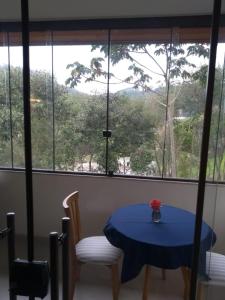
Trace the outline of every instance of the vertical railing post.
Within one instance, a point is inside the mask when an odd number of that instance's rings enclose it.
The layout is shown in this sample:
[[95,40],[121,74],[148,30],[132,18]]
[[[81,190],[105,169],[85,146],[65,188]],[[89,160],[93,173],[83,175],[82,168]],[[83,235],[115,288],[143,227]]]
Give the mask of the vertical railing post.
[[202,138],[200,165],[198,185],[197,199],[196,212],[195,224],[194,243],[194,247],[192,263],[192,268],[190,286],[190,290],[189,299],[192,300],[196,299],[197,280],[198,276],[199,261],[201,242],[202,223],[203,215],[204,203],[207,169],[208,155],[210,135],[210,130],[212,113],[213,105],[213,97],[215,76],[216,64],[217,48],[219,32],[221,9],[221,0],[214,0],[214,1],[211,30],[210,45],[210,50],[209,63],[207,83],[206,96],[206,100],[204,116]]
[[58,300],[59,298],[59,290],[58,286],[59,282],[59,274],[58,255],[58,233],[56,232],[51,232],[49,236],[50,246],[50,268],[51,294],[51,300]]
[[62,220],[62,232],[63,236],[62,251],[62,271],[63,275],[62,284],[62,299],[65,300],[69,300],[69,225],[70,220],[68,217],[64,217]]
[[8,238],[8,261],[9,279],[9,290],[10,300],[14,300],[17,299],[16,294],[15,296],[11,290],[12,272],[12,266],[15,259],[15,213],[11,212],[9,213],[7,213],[7,226],[9,231],[7,236]]
[[58,286],[59,282],[59,269],[58,260],[59,246],[59,242],[62,246],[62,300],[69,300],[69,224],[70,220],[67,216],[62,219],[62,234],[59,236],[57,232],[53,232],[49,234],[50,244],[50,266],[51,288],[51,300],[59,300],[59,290]]

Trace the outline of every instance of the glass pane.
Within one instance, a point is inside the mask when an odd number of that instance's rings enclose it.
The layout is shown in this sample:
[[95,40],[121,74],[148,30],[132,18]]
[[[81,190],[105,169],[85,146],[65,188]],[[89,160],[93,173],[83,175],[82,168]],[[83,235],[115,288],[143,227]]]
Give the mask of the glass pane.
[[1,107],[0,112],[0,166],[7,167],[12,167],[12,162],[11,133],[11,101],[9,87],[9,62],[8,43],[6,34],[2,34],[0,42],[0,103]]
[[202,257],[204,257],[204,252],[201,246],[201,251],[199,260],[199,285],[202,295],[202,300],[212,300],[216,299],[221,300],[224,298],[224,285],[225,279],[224,275],[225,265],[225,247],[224,222],[225,192],[224,185],[220,183],[224,182],[224,156],[225,146],[224,142],[225,138],[224,119],[225,98],[224,91],[224,75],[225,68],[224,61],[225,55],[224,30],[222,27],[219,33],[219,42],[217,46],[217,53],[215,69],[214,91],[213,98],[212,114],[210,132],[210,139],[208,155],[207,172],[207,179],[215,182],[206,184],[203,215],[204,221],[213,229],[214,233],[211,234],[211,244],[205,256],[205,272],[202,277]]
[[222,40],[218,45],[217,50],[216,70],[215,77],[214,89],[213,110],[212,115],[209,151],[208,155],[207,176],[208,180],[225,181],[225,141],[224,137],[225,129],[225,108],[224,99],[225,95],[224,86],[224,68],[225,48],[225,44]]
[[[55,81],[59,85],[54,87],[55,109],[55,166],[57,170],[75,171],[82,172],[101,173],[105,171],[106,157],[105,151],[106,151],[105,139],[103,137],[103,131],[106,127],[107,99],[107,59],[105,55],[108,50],[107,42],[108,38],[107,31],[84,31],[86,32],[74,31],[73,44],[63,45],[54,44],[54,67],[53,65]],[[61,34],[56,31],[57,38]]]
[[[10,87],[11,91],[12,113],[12,125],[13,143],[13,147],[14,167],[24,167],[24,132],[23,109],[23,90],[22,69],[23,61],[22,50],[22,46],[10,46]],[[13,40],[13,34],[9,34],[9,38]]]
[[180,32],[178,28],[172,31],[171,43],[163,46],[167,55],[167,60],[165,72],[166,76],[164,85],[166,101],[167,115],[166,113],[165,140],[164,176],[167,177],[193,179],[197,179],[199,172],[200,155],[203,120],[205,101],[205,94],[208,66],[209,48],[209,44],[196,41],[193,43],[191,40],[184,43],[180,38]]
[[[111,156],[110,167],[116,174],[151,176],[161,176],[162,172],[163,152],[163,147],[164,135],[162,135],[162,129],[164,125],[165,115],[165,105],[161,97],[161,80],[164,75],[163,67],[166,61],[165,54],[161,52],[159,45],[161,40],[168,40],[170,33],[169,29],[143,29],[141,30],[116,30],[112,31],[111,43],[110,70],[110,94],[109,119],[112,136],[110,140],[110,145],[109,152]],[[158,58],[159,52],[160,54],[160,63]]]
[[53,99],[52,60],[52,56],[51,33],[46,32],[43,36],[43,46],[30,46],[30,81],[31,85],[30,96],[31,112],[32,134],[32,148],[33,168],[46,169],[53,169]]
[[[225,248],[224,221],[225,193],[224,184],[206,184],[203,217],[216,234],[216,241],[213,235],[211,237],[211,246],[207,253],[205,263],[205,272],[208,277],[202,277],[200,271],[202,267],[202,263],[201,259],[202,255],[202,250],[200,254],[199,271],[199,287],[201,288],[202,296],[202,300],[220,300],[224,299],[224,287],[225,279],[224,275],[225,265]],[[224,142],[225,124],[224,114],[225,110],[224,77],[225,65],[224,66],[225,50],[224,40],[225,42],[224,28],[220,28],[219,41],[217,48],[213,101],[213,108],[210,132],[210,140],[208,156],[207,173],[207,179],[219,182],[224,181],[224,160],[225,146]]]

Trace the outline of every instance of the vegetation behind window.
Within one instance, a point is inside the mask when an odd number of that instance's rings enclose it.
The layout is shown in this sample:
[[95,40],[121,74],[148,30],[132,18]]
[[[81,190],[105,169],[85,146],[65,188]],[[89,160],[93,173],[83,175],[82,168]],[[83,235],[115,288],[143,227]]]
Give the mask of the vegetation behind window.
[[[186,35],[179,28],[163,29],[109,30],[95,30],[63,32],[46,32],[41,42],[30,46],[32,141],[33,167],[35,169],[138,176],[194,179],[198,178],[207,75],[209,52],[208,40],[203,40],[192,34]],[[9,39],[2,38],[2,47],[0,47],[0,166],[5,167],[24,167],[22,87],[22,53],[20,45],[15,46],[11,44]],[[218,59],[216,74],[214,109],[212,121],[208,169],[208,179],[213,179],[224,180],[224,150],[223,125],[224,121],[223,94],[223,60]],[[223,44],[220,44],[220,53],[223,53]],[[215,150],[218,155],[215,163]]]

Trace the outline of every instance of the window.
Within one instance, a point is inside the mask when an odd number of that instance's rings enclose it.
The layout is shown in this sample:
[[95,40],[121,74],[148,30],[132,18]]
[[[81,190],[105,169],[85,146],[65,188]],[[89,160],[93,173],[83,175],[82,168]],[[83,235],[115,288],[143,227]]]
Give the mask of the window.
[[[159,26],[136,28],[132,28],[65,30],[56,30],[32,31],[30,35],[30,59],[32,138],[33,169],[47,170],[148,177],[194,179],[198,178],[203,119],[205,100],[205,93],[209,53],[209,39],[210,33],[208,27],[191,27]],[[21,37],[19,32],[2,32],[0,52],[0,101],[2,109],[0,115],[0,167],[24,167],[23,132],[22,74],[22,56]],[[221,173],[220,180],[224,180],[224,147],[220,124],[223,119],[224,110],[221,103],[223,96],[223,68],[224,46],[221,39],[217,67],[217,82],[215,90],[214,116],[212,123],[213,136],[209,156],[208,179],[213,179],[216,165],[217,173]],[[220,161],[214,162],[215,146],[220,145]]]

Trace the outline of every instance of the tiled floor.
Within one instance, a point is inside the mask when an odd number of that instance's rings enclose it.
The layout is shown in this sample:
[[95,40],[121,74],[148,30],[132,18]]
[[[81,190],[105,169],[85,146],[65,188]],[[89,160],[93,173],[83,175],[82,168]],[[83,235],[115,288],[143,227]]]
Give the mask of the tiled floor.
[[[93,274],[93,267],[92,270],[85,270],[81,279],[77,286],[74,299],[79,300],[112,300],[111,290],[110,283],[105,280],[95,283],[96,278],[96,274],[99,275],[100,271],[96,269]],[[177,300],[182,299],[182,291],[181,284],[177,284],[176,289],[173,288],[170,283],[173,276],[169,275],[167,280],[163,281],[155,276],[157,273],[155,274],[153,273],[150,292],[149,299],[160,300],[166,299],[169,300]],[[142,295],[141,286],[139,287],[134,286],[130,283],[121,286],[119,298],[121,300],[135,300],[142,299]],[[0,277],[0,299],[5,300],[9,299],[7,288],[8,288],[8,282],[7,277],[5,271]],[[85,272],[87,276],[94,275],[95,279],[91,281],[85,280],[84,276]],[[28,299],[25,297],[18,297],[18,299]],[[49,296],[44,299],[50,299],[50,296]],[[179,277],[177,281],[180,281]],[[61,287],[60,292],[61,294]]]
[[[80,283],[78,286],[76,293],[79,300],[91,299],[91,295],[97,295],[92,299],[107,300],[111,300],[111,296],[110,275],[109,270],[103,267],[99,266],[98,268],[90,266],[83,266],[83,273],[81,277]],[[152,268],[152,272],[151,276],[149,300],[151,299],[160,300],[164,299],[175,300],[182,299],[183,288],[183,284],[181,274],[179,271],[168,271],[166,275],[167,279],[163,280],[161,275],[161,271],[156,268]],[[136,279],[129,282],[125,284],[121,285],[120,291],[120,295],[119,299],[123,300],[127,299],[132,300],[138,299],[142,299],[142,288],[144,280],[142,272]],[[99,274],[94,276],[96,278],[93,278],[93,274]]]
[[[112,298],[110,280],[110,273],[107,267],[101,266],[97,266],[83,265],[80,280],[77,285],[74,299],[80,300],[111,300]],[[181,273],[179,270],[171,271],[167,271],[167,279],[162,281],[161,272],[158,268],[152,268],[149,299],[162,300],[162,299],[175,300],[182,299],[182,293],[183,285]],[[9,299],[8,294],[7,258],[6,245],[6,241],[2,239],[0,246],[0,300],[5,300]],[[121,286],[119,299],[123,300],[127,299],[132,300],[137,300],[142,298],[143,274],[141,273],[136,279]],[[35,244],[35,258],[44,260],[48,259],[48,241],[43,239],[38,239]],[[18,258],[25,258],[26,254],[26,241],[22,238],[18,238],[16,244],[16,253]],[[24,297],[18,297],[18,299],[28,299]],[[44,299],[50,299],[49,296]]]
[[[81,277],[77,285],[74,298],[76,300],[112,300],[110,281],[110,273],[107,267],[84,265],[82,268]],[[161,270],[156,268],[152,268],[150,284],[149,300],[178,300],[183,299],[183,284],[181,272],[180,270],[166,270],[166,280],[162,280]],[[137,278],[125,284],[121,285],[119,300],[142,300],[143,271]],[[6,240],[0,240],[0,300],[9,300],[8,289],[7,262],[6,244]],[[48,240],[38,239],[35,244],[35,258],[37,259],[48,260]],[[19,238],[17,241],[16,253],[18,258],[25,258],[26,252],[26,244],[24,239]],[[208,295],[204,300],[225,300],[224,292],[218,296]],[[17,297],[18,300],[28,299],[25,297]],[[51,296],[48,296],[44,299],[49,300]],[[60,295],[61,293],[61,282],[60,285]]]

